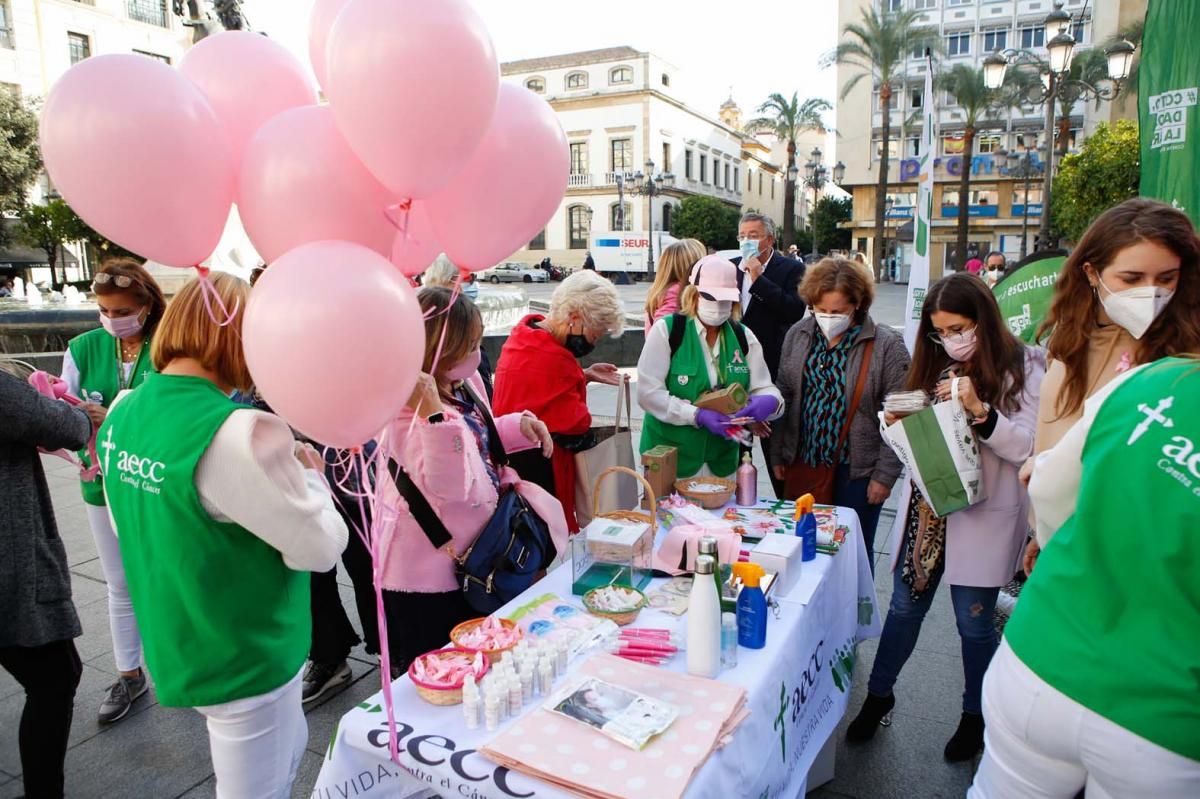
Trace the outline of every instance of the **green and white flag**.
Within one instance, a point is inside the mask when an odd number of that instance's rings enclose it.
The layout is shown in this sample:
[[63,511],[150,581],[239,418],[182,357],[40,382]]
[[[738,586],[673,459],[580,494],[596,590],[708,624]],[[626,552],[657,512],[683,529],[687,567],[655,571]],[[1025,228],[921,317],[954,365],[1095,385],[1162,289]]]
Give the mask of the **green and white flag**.
[[929,283],[935,147],[936,96],[933,89],[933,59],[927,54],[923,107],[923,120],[919,159],[918,185],[913,234],[914,252],[910,269],[905,315],[904,340],[911,353],[914,348],[925,295]]
[[1066,258],[1062,250],[1034,254],[1027,258],[993,288],[1003,318],[1013,333],[1027,343],[1034,343],[1037,330],[1046,317],[1052,301],[1055,285]]
[[1138,92],[1140,132],[1140,194],[1166,202],[1186,212],[1194,224],[1200,225],[1200,175],[1196,168],[1197,149],[1200,145],[1200,102],[1200,49],[1195,44],[1200,25],[1200,0],[1149,0],[1141,51]]

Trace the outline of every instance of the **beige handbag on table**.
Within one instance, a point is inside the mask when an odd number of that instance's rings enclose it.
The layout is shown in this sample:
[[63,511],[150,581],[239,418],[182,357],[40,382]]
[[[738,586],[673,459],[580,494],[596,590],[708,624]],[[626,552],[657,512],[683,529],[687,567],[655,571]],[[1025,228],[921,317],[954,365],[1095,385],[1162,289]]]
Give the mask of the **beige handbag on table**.
[[[581,530],[593,519],[593,509],[598,501],[600,506],[613,509],[632,510],[638,507],[640,501],[637,481],[607,480],[597,486],[596,481],[600,474],[611,467],[624,467],[636,473],[631,427],[631,385],[627,380],[617,387],[617,402],[614,423],[610,426],[593,426],[591,431],[597,442],[592,448],[576,453],[575,507],[577,521]],[[595,496],[597,489],[601,494],[600,498]]]

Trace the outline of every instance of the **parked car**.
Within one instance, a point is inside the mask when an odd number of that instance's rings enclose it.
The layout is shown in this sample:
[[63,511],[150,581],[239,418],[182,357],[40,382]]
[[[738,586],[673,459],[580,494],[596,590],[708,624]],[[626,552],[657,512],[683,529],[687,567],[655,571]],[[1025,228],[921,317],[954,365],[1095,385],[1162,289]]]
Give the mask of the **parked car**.
[[547,272],[540,268],[517,262],[505,262],[485,271],[480,275],[480,279],[495,284],[503,282],[546,283],[548,279]]

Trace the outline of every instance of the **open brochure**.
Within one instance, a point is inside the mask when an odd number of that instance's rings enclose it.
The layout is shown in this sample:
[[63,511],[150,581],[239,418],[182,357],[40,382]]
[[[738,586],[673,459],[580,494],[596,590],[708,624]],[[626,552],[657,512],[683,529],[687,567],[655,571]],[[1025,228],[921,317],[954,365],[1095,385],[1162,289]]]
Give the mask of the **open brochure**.
[[634,750],[640,750],[655,736],[667,730],[678,715],[677,707],[636,692],[593,678],[588,679],[560,692],[544,705],[545,709],[596,729],[608,737]]

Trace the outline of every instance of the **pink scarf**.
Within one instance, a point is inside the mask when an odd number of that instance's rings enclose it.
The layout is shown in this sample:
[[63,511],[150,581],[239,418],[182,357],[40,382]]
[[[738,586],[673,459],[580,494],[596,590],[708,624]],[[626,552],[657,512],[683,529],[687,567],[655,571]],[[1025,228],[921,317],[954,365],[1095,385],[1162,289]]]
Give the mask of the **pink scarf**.
[[[65,402],[76,407],[84,404],[81,400],[69,393],[66,382],[60,378],[43,371],[35,371],[28,377],[28,383],[44,396]],[[52,451],[39,448],[41,452],[62,458],[79,468],[81,479],[85,482],[93,482],[100,471],[99,461],[96,450],[96,430],[94,426],[87,447],[88,453],[92,466],[85,466],[76,453],[63,449]]]

